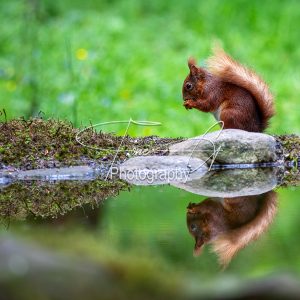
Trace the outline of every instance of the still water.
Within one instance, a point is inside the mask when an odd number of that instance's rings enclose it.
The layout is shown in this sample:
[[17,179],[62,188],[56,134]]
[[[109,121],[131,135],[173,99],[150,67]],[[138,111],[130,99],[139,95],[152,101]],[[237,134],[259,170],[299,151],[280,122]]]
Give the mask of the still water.
[[235,298],[239,299],[251,295],[270,295],[274,292],[296,299],[299,295],[298,282],[300,274],[299,235],[300,191],[298,187],[277,188],[259,195],[217,198],[192,193],[169,185],[153,186],[123,186],[110,193],[101,194],[106,187],[98,187],[98,191],[90,191],[88,182],[63,183],[53,182],[42,182],[14,183],[1,189],[0,213],[1,217],[0,256],[0,289],[5,299],[62,299],[71,295],[75,299],[125,299],[129,297],[139,299],[172,297],[186,299],[203,297],[216,299]]

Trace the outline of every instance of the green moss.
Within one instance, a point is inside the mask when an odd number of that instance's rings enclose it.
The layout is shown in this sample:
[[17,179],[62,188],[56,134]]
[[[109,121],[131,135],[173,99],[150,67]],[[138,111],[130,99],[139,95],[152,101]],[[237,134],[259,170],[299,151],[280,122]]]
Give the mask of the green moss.
[[[80,136],[81,144],[76,141],[76,136],[80,131],[69,122],[56,120],[28,119],[16,119],[8,122],[0,123],[0,167],[7,166],[23,169],[29,169],[59,167],[86,164],[93,162],[110,165],[122,140],[123,143],[116,157],[116,163],[138,154],[147,149],[148,154],[165,154],[170,144],[180,141],[182,139],[167,139],[155,137],[133,138],[128,136],[124,138],[110,133],[96,132],[90,129],[83,132]],[[49,216],[54,217],[60,214],[64,214],[76,207],[87,203],[97,205],[106,198],[116,195],[119,191],[129,186],[120,180],[112,181],[95,180],[88,182],[65,181],[54,184],[47,182],[29,182],[15,183],[2,190],[0,194],[0,219],[15,218],[19,219],[26,218],[28,214],[43,217]]]
[[121,146],[116,157],[116,162],[124,160],[131,156],[140,154],[147,150],[147,154],[166,154],[169,145],[182,140],[179,138],[170,139],[151,136],[143,138],[133,138],[128,136],[122,137],[109,133],[97,132],[91,129],[87,129],[80,134],[80,140],[81,144],[76,141],[76,136],[80,131],[69,122],[51,119],[47,120],[37,119],[15,119],[8,122],[4,122],[0,123],[0,160],[3,164],[22,169],[28,169],[69,166],[85,163],[89,161],[106,162],[110,162],[114,157],[122,141]]
[[63,181],[55,184],[47,182],[38,182],[16,183],[9,186],[2,190],[0,194],[0,219],[5,220],[12,219],[24,219],[29,215],[44,217],[56,217],[64,214],[78,206],[89,204],[93,206],[97,206],[103,201],[109,197],[116,196],[120,191],[128,188],[128,184],[121,181],[107,181],[95,180],[93,181],[84,182],[72,181]]
[[274,136],[280,145],[282,150],[282,157],[286,167],[283,171],[282,169],[283,175],[281,185],[284,186],[298,186],[300,181],[300,171],[298,166],[300,159],[300,136],[294,134],[288,135]]
[[291,135],[287,135],[275,136],[276,139],[280,144],[282,148],[283,152],[284,159],[287,161],[292,161],[296,163],[297,166],[297,162],[300,157],[300,136],[298,135],[293,134]]

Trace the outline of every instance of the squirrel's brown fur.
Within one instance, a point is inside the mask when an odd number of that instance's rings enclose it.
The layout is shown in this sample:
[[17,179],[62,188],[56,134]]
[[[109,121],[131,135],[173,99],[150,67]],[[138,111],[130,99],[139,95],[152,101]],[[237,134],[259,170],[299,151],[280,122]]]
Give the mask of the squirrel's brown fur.
[[217,120],[224,121],[224,129],[233,128],[256,132],[262,132],[268,125],[268,121],[274,114],[274,110],[273,97],[266,83],[255,73],[233,59],[220,48],[215,48],[213,56],[208,59],[208,68],[206,69],[200,67],[196,67],[194,59],[189,59],[188,64],[190,72],[184,82],[182,90],[184,102],[184,106],[188,109],[196,108],[201,111],[213,113]]
[[213,250],[218,256],[220,264],[225,268],[236,253],[247,245],[252,241],[257,239],[264,232],[265,232],[271,223],[277,211],[277,197],[276,193],[271,191],[261,195],[219,199],[217,198],[209,198],[198,204],[189,204],[187,215],[187,223],[190,233],[195,237],[195,247],[194,252],[196,256],[200,254],[204,244],[211,244]]

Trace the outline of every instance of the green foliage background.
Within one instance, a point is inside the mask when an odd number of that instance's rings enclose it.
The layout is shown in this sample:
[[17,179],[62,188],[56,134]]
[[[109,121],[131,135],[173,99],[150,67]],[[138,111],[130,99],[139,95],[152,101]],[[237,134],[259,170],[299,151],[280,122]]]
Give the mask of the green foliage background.
[[[300,50],[299,45],[300,5],[299,1],[245,1],[241,0],[225,1],[158,0],[148,1],[129,0],[109,1],[88,1],[13,0],[0,2],[0,77],[0,89],[1,93],[0,108],[5,108],[9,117],[37,115],[40,110],[48,117],[68,118],[78,125],[112,120],[137,119],[163,122],[162,128],[132,128],[130,134],[156,134],[167,136],[190,136],[201,133],[214,122],[213,117],[207,114],[196,111],[186,111],[182,105],[181,92],[181,85],[187,73],[186,61],[189,56],[194,56],[202,64],[209,55],[212,42],[219,39],[230,54],[259,72],[269,84],[275,95],[277,114],[273,119],[269,131],[273,133],[299,132],[300,126],[298,121],[300,116],[298,95],[300,90],[300,76],[299,72]],[[118,132],[122,132],[122,128],[113,128]]]
[[[195,111],[186,111],[182,105],[181,86],[187,72],[187,58],[193,55],[201,65],[209,55],[212,43],[218,39],[232,56],[256,70],[269,84],[275,96],[277,114],[272,120],[268,133],[279,134],[300,132],[300,108],[299,103],[300,81],[300,50],[299,43],[300,1],[259,0],[247,1],[243,0],[223,1],[162,0],[143,1],[133,0],[95,1],[11,0],[0,2],[0,109],[5,109],[8,118],[39,115],[70,120],[77,126],[107,121],[128,119],[157,121],[164,124],[160,127],[131,127],[129,133],[133,135],[192,136],[203,133],[215,121],[211,115]],[[147,188],[141,192],[138,188],[132,193],[122,193],[119,198],[106,201],[103,225],[99,230],[99,236],[84,229],[65,229],[63,237],[52,230],[45,237],[44,228],[36,227],[30,231],[21,226],[11,227],[23,236],[34,237],[46,244],[69,251],[72,243],[72,251],[92,257],[115,259],[122,252],[131,264],[135,259],[129,259],[126,253],[134,253],[138,264],[143,256],[148,263],[152,258],[154,269],[163,268],[167,274],[182,274],[194,284],[201,280],[219,276],[215,257],[207,253],[205,257],[198,260],[191,257],[193,242],[185,227],[185,207],[189,201],[197,202],[204,198],[170,189]],[[251,277],[266,276],[283,270],[300,273],[298,232],[299,190],[280,190],[279,214],[267,238],[262,240],[243,251],[223,275]],[[126,128],[114,125],[106,129],[121,134]],[[108,251],[99,240],[110,245]]]

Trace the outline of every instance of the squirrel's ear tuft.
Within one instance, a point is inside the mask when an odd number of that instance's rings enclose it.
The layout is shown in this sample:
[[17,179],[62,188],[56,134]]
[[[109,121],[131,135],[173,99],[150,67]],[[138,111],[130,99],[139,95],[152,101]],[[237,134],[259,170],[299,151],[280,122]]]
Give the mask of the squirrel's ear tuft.
[[196,66],[196,60],[192,57],[191,56],[188,60],[188,65],[191,70],[192,65],[193,66]]
[[196,62],[194,58],[189,58],[188,61],[188,66],[190,70],[190,72],[192,75],[196,75],[197,73],[198,68],[196,66]]

